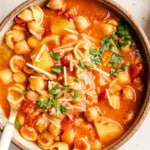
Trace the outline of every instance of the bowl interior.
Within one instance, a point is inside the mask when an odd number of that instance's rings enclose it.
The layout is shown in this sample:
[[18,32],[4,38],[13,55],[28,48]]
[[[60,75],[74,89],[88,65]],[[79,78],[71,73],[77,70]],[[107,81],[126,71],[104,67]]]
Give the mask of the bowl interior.
[[[115,143],[108,147],[108,149],[116,149],[119,147],[129,139],[137,130],[143,121],[150,108],[150,103],[149,99],[150,93],[150,51],[150,45],[146,36],[141,28],[134,19],[128,12],[115,2],[111,0],[99,0],[97,1],[101,2],[111,9],[118,15],[122,18],[125,19],[128,24],[129,24],[137,38],[137,39],[140,44],[144,60],[145,60],[146,79],[145,80],[145,89],[143,95],[143,101],[142,101],[140,109],[133,123],[126,133],[117,141]],[[46,0],[29,0],[19,6],[7,16],[4,20],[0,25],[0,40],[2,40],[4,34],[12,25],[14,23],[13,20],[17,14],[18,14],[24,9],[30,6],[39,5],[43,5],[48,1]],[[14,132],[13,141],[16,144],[24,149],[31,149],[38,150],[41,149],[37,147],[33,144],[21,138],[21,136],[17,133],[19,132]],[[0,120],[1,127],[3,127],[7,121],[3,114],[3,112],[0,107]]]

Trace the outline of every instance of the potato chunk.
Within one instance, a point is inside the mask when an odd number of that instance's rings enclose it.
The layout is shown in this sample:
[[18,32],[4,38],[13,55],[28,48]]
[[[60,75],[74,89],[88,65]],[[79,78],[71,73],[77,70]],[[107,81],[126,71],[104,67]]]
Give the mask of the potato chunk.
[[115,121],[108,118],[105,118],[103,117],[98,120],[95,120],[94,123],[94,125],[96,129],[98,135],[102,143],[103,142],[105,143],[112,142],[117,138],[123,133],[123,129],[119,123]]
[[92,106],[91,108],[90,106],[84,114],[86,118],[89,122],[91,122],[97,119],[98,119],[99,115],[101,114],[100,110],[98,106]]

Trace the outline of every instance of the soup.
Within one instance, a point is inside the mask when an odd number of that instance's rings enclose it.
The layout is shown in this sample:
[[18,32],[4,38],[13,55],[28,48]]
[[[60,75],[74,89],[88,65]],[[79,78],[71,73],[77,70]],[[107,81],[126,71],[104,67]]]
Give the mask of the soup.
[[16,128],[22,137],[27,140],[33,142],[42,149],[46,149],[53,150],[57,149],[72,150],[97,150],[104,149],[117,140],[126,132],[134,120],[138,111],[143,90],[144,69],[144,65],[142,57],[140,53],[140,48],[127,23],[105,6],[97,1],[85,0],[51,0],[44,6],[32,6],[24,10],[15,17],[14,24],[5,34],[2,42],[0,46],[0,101],[7,118],[9,115],[9,104],[19,107],[15,123]]

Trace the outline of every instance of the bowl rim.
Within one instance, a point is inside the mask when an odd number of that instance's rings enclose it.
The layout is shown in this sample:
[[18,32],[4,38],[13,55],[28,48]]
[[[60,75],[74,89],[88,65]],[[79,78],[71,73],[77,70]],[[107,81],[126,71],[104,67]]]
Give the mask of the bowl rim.
[[[143,43],[142,47],[144,47],[144,50],[147,56],[149,71],[148,69],[148,74],[150,77],[150,44],[148,39],[145,33],[142,28],[137,22],[131,14],[122,6],[115,1],[113,0],[96,0],[103,4],[110,9],[111,9],[117,14],[118,14],[127,21],[132,28],[137,32],[135,33],[139,33],[139,39],[143,41],[140,43]],[[142,124],[144,121],[150,109],[150,78],[147,83],[148,88],[146,94],[145,98],[145,102],[138,114],[134,122],[124,135],[118,140],[114,143],[105,149],[111,150],[115,150],[122,146],[125,143],[132,137]],[[13,20],[17,14],[23,10],[23,9],[27,8],[34,3],[34,4],[39,1],[39,2],[41,5],[47,2],[49,0],[26,0],[26,1],[22,3],[19,5],[14,9],[4,18],[0,24],[0,32],[2,31],[5,26],[11,19]],[[13,137],[12,140],[13,143],[19,147],[25,150],[28,150],[28,148],[23,145]],[[2,129],[2,127],[0,124],[0,129]]]

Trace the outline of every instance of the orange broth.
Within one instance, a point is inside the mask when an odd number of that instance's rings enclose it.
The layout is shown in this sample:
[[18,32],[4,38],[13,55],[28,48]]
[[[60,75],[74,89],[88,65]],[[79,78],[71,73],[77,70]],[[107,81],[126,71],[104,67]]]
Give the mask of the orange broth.
[[[112,45],[101,54],[99,54],[102,60],[101,62],[90,65],[81,58],[78,60],[72,51],[62,52],[55,52],[62,56],[60,60],[55,60],[46,55],[44,59],[50,59],[52,64],[55,66],[61,65],[62,69],[66,69],[67,76],[75,77],[73,82],[74,85],[82,83],[82,86],[87,88],[82,91],[69,87],[69,81],[66,81],[69,89],[65,91],[62,87],[65,88],[64,81],[65,79],[64,74],[66,73],[59,69],[60,73],[51,71],[50,72],[50,67],[48,72],[57,78],[53,80],[48,78],[46,75],[27,66],[31,72],[29,74],[22,66],[21,71],[25,77],[25,81],[19,80],[22,76],[15,79],[16,72],[12,72],[12,81],[10,83],[6,84],[1,81],[0,86],[0,102],[6,116],[7,118],[9,115],[9,104],[7,100],[8,94],[8,90],[11,86],[19,88],[15,84],[21,84],[25,87],[22,94],[24,98],[20,103],[20,108],[18,112],[17,119],[16,128],[25,139],[34,142],[43,149],[47,149],[57,142],[61,142],[70,149],[77,148],[78,150],[82,150],[90,148],[94,150],[103,149],[110,145],[124,134],[134,120],[138,111],[141,102],[141,98],[143,87],[143,79],[144,73],[143,68],[143,64],[138,45],[132,47],[131,44],[134,40],[132,37],[127,41],[129,45],[127,50],[121,45],[119,48],[114,44],[120,40],[118,29],[120,18],[108,8],[102,4],[96,1],[86,0],[65,0],[65,7],[59,10],[54,10],[45,6],[41,7],[44,17],[42,24],[43,31],[40,39],[35,38],[39,43],[36,48],[31,47],[27,39],[35,35],[31,32],[28,24],[33,21],[26,21],[17,16],[15,20],[17,25],[22,26],[24,35],[30,50],[30,52],[23,54],[16,54],[16,52],[7,45],[6,41],[7,37],[3,42],[3,45],[5,45],[6,53],[1,55],[1,51],[3,50],[3,46],[0,47],[0,57],[5,60],[5,65],[0,60],[0,75],[2,70],[8,67],[11,71],[10,60],[14,55],[18,55],[22,57],[26,63],[34,64],[32,57],[36,56],[39,51],[41,46],[40,43],[45,37],[57,34],[52,31],[53,24],[62,19],[75,22],[74,19],[79,15],[88,18],[89,26],[83,31],[79,31],[78,26],[71,30],[75,31],[75,33],[69,33],[68,31],[64,31],[58,34],[60,43],[56,46],[55,43],[47,42],[45,44],[49,51],[54,52],[62,45],[65,35],[73,34],[79,38],[75,41],[83,41],[82,33],[88,36],[85,43],[89,40],[94,39],[94,47],[89,47],[89,49],[96,49],[97,51],[103,47],[102,40],[107,37],[111,38]],[[97,126],[106,127],[98,120],[106,120],[104,123],[112,125],[114,122],[114,125],[119,130],[115,131],[117,135],[112,135],[112,138],[105,139],[106,135],[97,129]],[[59,102],[59,96],[56,94],[52,94],[54,89],[66,92],[72,100],[69,104],[65,103],[59,105],[54,103],[55,99]],[[85,72],[91,74],[93,78],[92,83],[94,86],[94,95],[90,95],[90,90],[86,92],[86,90],[91,88],[91,84],[81,77],[76,75],[79,67],[81,71],[80,75]],[[78,64],[73,66],[73,71],[70,67],[70,54],[72,59],[78,62]],[[118,64],[112,64],[116,62],[110,62],[113,56],[122,59]],[[119,76],[122,72],[127,73],[128,81],[124,82],[124,75],[120,80]],[[85,111],[67,108],[68,107],[85,107]],[[43,88],[36,90],[34,86],[41,82]],[[33,86],[31,80],[37,78],[37,75],[40,78]],[[104,72],[101,73],[91,67],[96,66]],[[50,88],[48,83],[52,81],[57,83]],[[94,120],[89,120],[92,114],[94,113],[93,119],[97,115],[99,116]],[[97,54],[87,54],[92,58],[97,57]],[[113,40],[112,33],[116,33],[117,38]],[[112,47],[119,49],[116,54],[112,49]],[[84,55],[84,47],[78,49]],[[55,126],[55,122],[60,125],[60,129]],[[116,74],[112,75],[110,71],[112,69]],[[33,93],[37,98],[31,99]],[[9,55],[7,59],[4,59],[5,55]],[[96,112],[93,108],[97,109],[97,106],[99,110]],[[51,143],[46,137],[47,137],[53,141]],[[57,114],[50,115],[53,111]],[[125,66],[121,66],[122,60]],[[55,129],[57,133],[52,133]],[[69,133],[74,136],[69,137]],[[28,93],[30,92],[34,92],[30,95]],[[76,82],[75,79],[81,80]],[[68,138],[73,139],[71,142]],[[105,31],[105,27],[109,27]],[[41,68],[46,67],[41,65]],[[86,102],[82,101],[83,98]],[[133,52],[137,51],[136,54]]]

